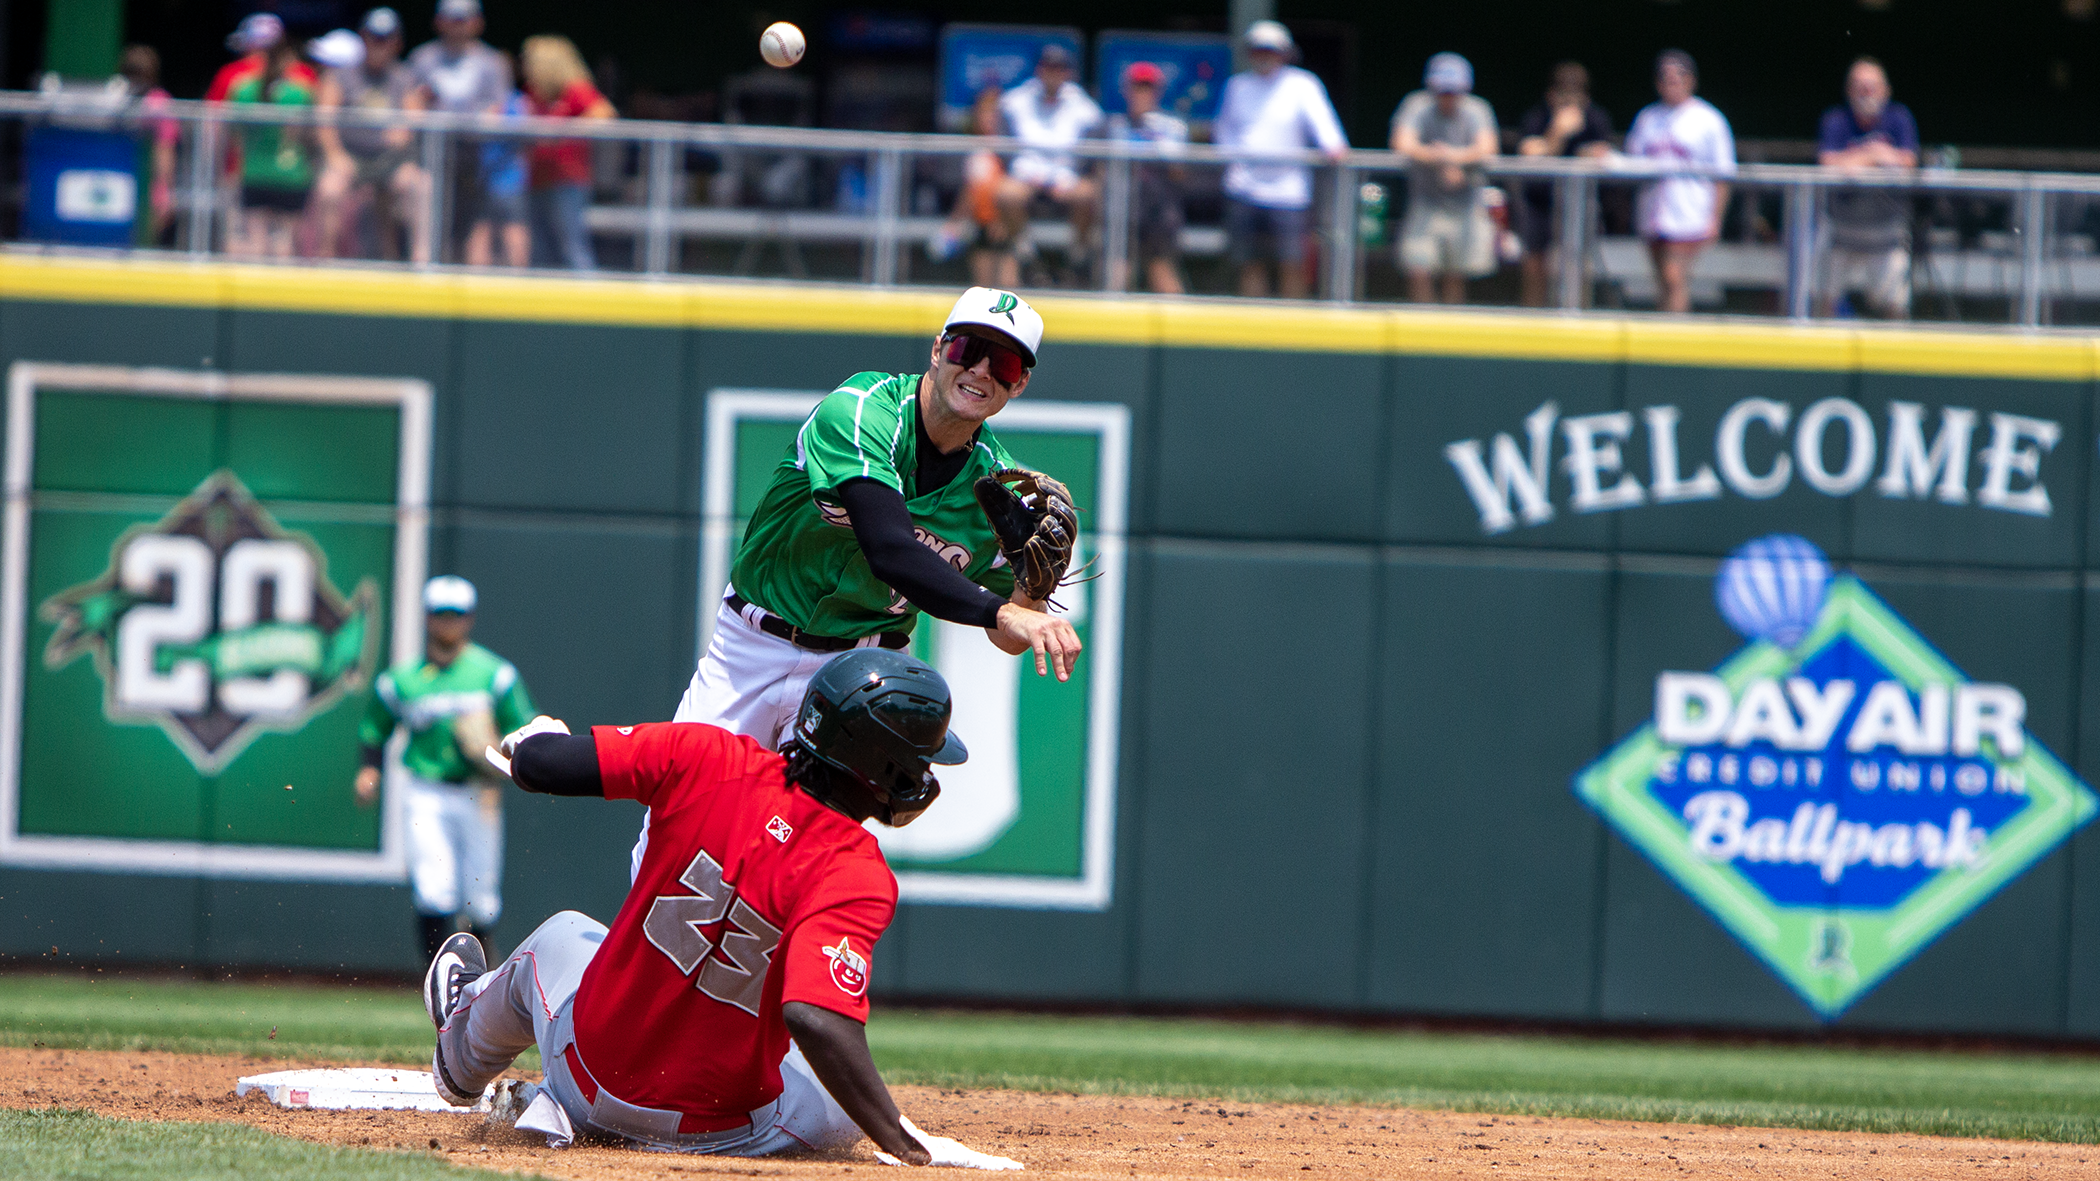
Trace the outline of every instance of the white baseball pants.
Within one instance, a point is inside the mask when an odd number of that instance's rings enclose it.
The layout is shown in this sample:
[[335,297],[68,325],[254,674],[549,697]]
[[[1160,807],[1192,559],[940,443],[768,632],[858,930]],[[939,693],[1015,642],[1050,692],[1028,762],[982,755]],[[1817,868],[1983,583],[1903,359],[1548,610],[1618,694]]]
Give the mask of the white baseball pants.
[[478,787],[434,782],[405,775],[409,866],[416,910],[427,915],[449,915],[462,912],[477,928],[487,929],[494,924],[501,910],[500,885],[503,850],[503,828],[500,808],[483,808]]
[[[623,1102],[594,1084],[595,1100],[586,1100],[565,1052],[573,1048],[572,1002],[585,969],[602,944],[607,928],[579,912],[563,911],[541,924],[502,965],[467,985],[448,1023],[438,1031],[439,1049],[451,1079],[466,1093],[479,1093],[529,1047],[537,1045],[541,1053],[544,1090],[565,1113],[571,1129],[604,1132],[653,1149],[740,1156],[762,1156],[793,1149],[844,1150],[861,1138],[861,1131],[818,1082],[800,1051],[792,1046],[780,1065],[784,1091],[776,1100],[751,1112],[749,1126],[702,1134],[680,1134],[678,1111],[646,1108]],[[705,1047],[664,1046],[666,1054],[705,1053]],[[575,1059],[588,1071],[588,1062],[578,1054]]]
[[[793,722],[812,676],[837,653],[811,652],[760,630],[756,623],[764,612],[751,605],[741,614],[729,608],[725,594],[708,647],[671,720],[678,722],[706,722],[757,739],[771,749],[777,749]],[[645,812],[640,833],[631,855],[630,882],[637,876],[648,841],[648,817]]]

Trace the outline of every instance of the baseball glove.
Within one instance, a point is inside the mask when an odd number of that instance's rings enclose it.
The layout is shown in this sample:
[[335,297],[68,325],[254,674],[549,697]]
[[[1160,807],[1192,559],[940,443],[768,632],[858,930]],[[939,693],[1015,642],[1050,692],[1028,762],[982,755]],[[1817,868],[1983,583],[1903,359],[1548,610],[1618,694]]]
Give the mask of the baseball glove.
[[1014,572],[1017,589],[1029,599],[1045,603],[1066,579],[1078,539],[1077,509],[1066,485],[1045,473],[1019,468],[1003,469],[977,479],[973,491],[998,540],[1001,551]]

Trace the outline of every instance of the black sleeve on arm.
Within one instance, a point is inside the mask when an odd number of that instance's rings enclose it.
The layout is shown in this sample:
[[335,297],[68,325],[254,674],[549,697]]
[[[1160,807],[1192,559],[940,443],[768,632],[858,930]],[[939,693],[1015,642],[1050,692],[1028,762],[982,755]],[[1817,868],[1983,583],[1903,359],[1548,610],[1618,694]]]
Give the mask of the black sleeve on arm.
[[839,495],[852,520],[856,538],[875,575],[925,612],[947,622],[987,628],[996,627],[998,608],[1006,601],[970,580],[917,541],[903,495],[873,479],[857,478],[840,485]]
[[594,740],[589,731],[576,735],[545,733],[533,735],[520,742],[512,756],[512,779],[521,788],[534,793],[582,797],[603,797],[603,787]]
[[384,746],[365,746],[361,745],[359,753],[360,767],[365,768],[382,768],[384,761]]

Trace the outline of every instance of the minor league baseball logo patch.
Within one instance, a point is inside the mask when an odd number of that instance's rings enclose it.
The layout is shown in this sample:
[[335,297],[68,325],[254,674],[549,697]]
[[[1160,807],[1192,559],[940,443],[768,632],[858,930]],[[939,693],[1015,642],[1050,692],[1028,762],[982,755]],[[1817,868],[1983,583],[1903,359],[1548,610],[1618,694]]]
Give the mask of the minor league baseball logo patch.
[[864,994],[868,981],[868,960],[851,948],[849,937],[842,935],[839,945],[822,947],[823,953],[831,962],[830,971],[833,982],[841,991],[852,997],[858,997]]
[[2018,686],[1970,680],[1855,576],[1837,574],[1811,542],[1779,534],[1745,543],[1720,565],[1714,605],[1749,643],[1712,671],[1661,671],[1656,677],[1653,718],[1576,778],[1575,791],[1826,1019],[1832,1018],[2065,840],[2100,809],[2100,799],[2025,728],[2026,698]]
[[308,536],[281,528],[230,469],[209,476],[159,521],[130,529],[113,545],[107,569],[97,578],[55,594],[39,606],[40,617],[56,626],[42,657],[53,671],[90,654],[105,685],[104,714],[111,722],[160,725],[201,774],[216,774],[265,730],[296,730],[318,710],[369,682],[378,656],[377,584],[368,578],[347,598],[327,580],[327,557]]
[[784,843],[788,841],[792,835],[794,830],[784,819],[776,815],[768,823],[766,827],[767,832],[779,842]]

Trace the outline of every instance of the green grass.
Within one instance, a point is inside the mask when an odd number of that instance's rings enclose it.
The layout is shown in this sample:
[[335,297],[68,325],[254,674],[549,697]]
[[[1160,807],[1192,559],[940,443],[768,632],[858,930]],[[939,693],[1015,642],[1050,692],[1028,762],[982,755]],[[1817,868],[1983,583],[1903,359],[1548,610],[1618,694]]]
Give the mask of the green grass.
[[325,1146],[277,1136],[241,1124],[131,1121],[105,1118],[88,1112],[57,1109],[18,1111],[0,1109],[0,1180],[66,1178],[70,1181],[182,1181],[244,1176],[275,1178],[297,1177],[314,1181],[498,1181],[504,1174],[455,1168],[437,1157],[420,1153]]
[[[870,1024],[870,1043],[893,1082],[1253,1101],[1395,1104],[1486,1112],[2000,1137],[2100,1143],[2100,1056],[1721,1044],[1351,1029],[1326,1025],[1138,1018],[1059,1017],[883,1009]],[[0,1044],[242,1053],[414,1064],[428,1061],[430,1032],[415,991],[308,986],[169,982],[122,977],[0,975]]]

